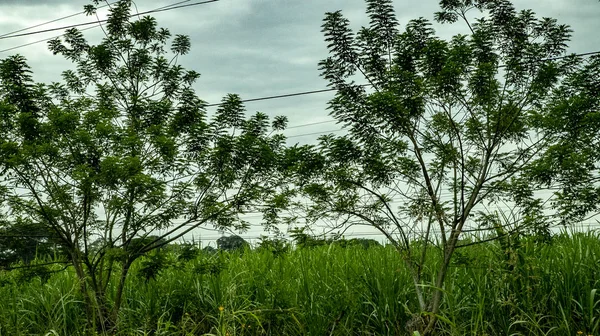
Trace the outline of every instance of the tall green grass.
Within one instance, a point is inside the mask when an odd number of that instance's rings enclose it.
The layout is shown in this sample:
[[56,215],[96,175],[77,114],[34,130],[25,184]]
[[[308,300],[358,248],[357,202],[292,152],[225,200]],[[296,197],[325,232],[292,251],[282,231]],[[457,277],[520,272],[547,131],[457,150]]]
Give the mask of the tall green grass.
[[[275,254],[264,249],[237,253],[202,254],[188,262],[177,261],[176,253],[171,252],[167,257],[171,266],[161,271],[153,280],[137,276],[141,263],[134,264],[125,294],[126,299],[120,316],[119,335],[404,335],[405,325],[411,313],[418,312],[411,279],[396,252],[390,247],[376,247],[366,250],[359,246],[345,247],[330,245]],[[450,269],[438,335],[575,335],[579,332],[589,335],[600,335],[600,236],[596,233],[559,234],[548,244],[540,244],[532,240],[523,240],[513,250],[504,250],[496,243],[472,246],[459,250],[459,257]],[[56,334],[61,335],[91,334],[85,327],[84,308],[78,295],[76,278],[71,270],[52,275],[45,284],[38,278],[26,283],[18,283],[16,271],[0,273],[0,335]],[[427,263],[426,277],[433,279],[439,260],[433,257]]]

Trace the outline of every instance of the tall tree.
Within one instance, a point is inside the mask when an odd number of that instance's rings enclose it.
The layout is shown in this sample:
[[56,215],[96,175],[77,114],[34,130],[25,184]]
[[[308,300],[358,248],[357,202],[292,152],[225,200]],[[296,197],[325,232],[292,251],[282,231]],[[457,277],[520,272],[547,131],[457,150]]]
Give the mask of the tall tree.
[[[327,135],[315,146],[299,146],[289,149],[285,168],[300,187],[297,196],[309,197],[313,202],[306,210],[313,223],[327,218],[343,225],[370,225],[386,236],[402,256],[406,267],[412,272],[418,314],[408,323],[407,328],[433,334],[443,304],[444,284],[450,263],[466,232],[475,230],[503,235],[513,230],[548,231],[540,200],[533,198],[533,189],[521,179],[523,170],[553,141],[537,131],[535,114],[546,109],[553,95],[559,94],[561,82],[581,61],[575,57],[564,60],[553,59],[564,54],[571,34],[569,27],[549,18],[538,19],[531,10],[517,11],[508,0],[443,0],[434,18],[441,23],[463,22],[468,33],[445,40],[436,36],[430,22],[422,18],[409,21],[401,32],[391,0],[366,0],[369,23],[355,34],[341,11],[326,13],[322,28],[331,55],[320,63],[321,74],[337,92],[330,104],[331,114],[349,133],[342,136]],[[441,261],[439,268],[429,276],[424,266],[430,254],[436,254]],[[471,22],[468,11],[478,10],[483,16]],[[515,208],[511,218],[502,208],[505,204]],[[368,84],[356,84],[357,78],[364,78]]]
[[[214,115],[208,118],[205,108],[206,103],[197,97],[192,86],[199,76],[197,72],[184,69],[177,61],[190,50],[189,38],[181,35],[171,36],[169,29],[159,28],[153,17],[136,18],[130,14],[131,1],[122,0],[111,5],[108,20],[102,27],[106,35],[98,45],[89,44],[79,30],[70,28],[62,38],[49,41],[50,50],[73,62],[74,70],[63,71],[63,83],[34,84],[26,60],[20,56],[9,57],[0,63],[0,181],[11,216],[41,224],[51,232],[66,251],[79,279],[90,319],[105,330],[116,326],[130,267],[135,260],[146,253],[171,242],[203,224],[243,230],[249,226],[236,215],[250,210],[254,204],[265,198],[280,181],[272,170],[285,139],[280,135],[271,136],[271,129],[280,130],[285,127],[286,118],[276,118],[271,125],[266,115],[259,112],[246,119],[244,106],[237,95],[227,95]],[[116,280],[116,291],[109,296],[106,291],[111,279]],[[89,15],[95,15],[94,4],[84,7]]]

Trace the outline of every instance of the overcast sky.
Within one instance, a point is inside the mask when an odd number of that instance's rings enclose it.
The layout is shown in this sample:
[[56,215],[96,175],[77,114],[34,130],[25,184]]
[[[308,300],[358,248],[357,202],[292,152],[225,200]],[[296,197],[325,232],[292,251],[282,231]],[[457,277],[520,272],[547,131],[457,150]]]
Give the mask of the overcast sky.
[[[350,19],[355,29],[367,24],[364,0],[222,0],[217,2],[154,14],[160,26],[169,28],[173,34],[185,34],[191,36],[192,52],[181,60],[183,65],[202,74],[196,87],[198,95],[209,103],[219,102],[226,93],[238,93],[245,99],[321,89],[327,84],[319,75],[317,63],[328,55],[320,28],[325,12],[340,10]],[[540,16],[557,18],[560,23],[569,24],[574,30],[569,52],[580,53],[600,50],[600,2],[596,0],[515,0],[518,9],[530,8]],[[73,0],[0,0],[0,35],[78,12],[91,1]],[[310,95],[250,103],[246,105],[249,112],[260,111],[272,116],[285,114],[289,119],[289,126],[299,125],[330,120],[326,110],[327,101],[333,96],[330,92]],[[43,42],[0,53],[0,59],[19,52],[27,58],[37,81],[44,82],[58,81],[60,73],[69,67],[69,63],[47,51],[46,43]],[[421,17],[432,19],[434,12],[438,10],[438,0],[405,1],[394,1],[397,15],[402,26],[410,19]],[[285,133],[292,137],[290,141],[304,143],[314,142],[318,135],[301,135],[340,129],[334,122],[304,127],[292,128]],[[56,36],[61,32],[52,32],[0,40],[0,51],[17,46]],[[439,35],[445,38],[466,30],[463,24],[434,25]],[[89,21],[94,18],[81,15],[36,28],[32,30],[45,29]],[[180,1],[140,1],[136,4],[139,11],[147,11]],[[102,37],[100,29],[94,28],[84,32],[91,42]]]

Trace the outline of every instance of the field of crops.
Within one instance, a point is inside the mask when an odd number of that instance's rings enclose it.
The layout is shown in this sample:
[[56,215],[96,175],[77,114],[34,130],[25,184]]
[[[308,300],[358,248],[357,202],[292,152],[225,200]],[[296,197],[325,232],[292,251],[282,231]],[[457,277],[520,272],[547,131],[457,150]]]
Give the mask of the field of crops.
[[[391,247],[371,247],[330,245],[309,248],[282,250],[258,249],[232,253],[223,252],[194,254],[189,251],[163,251],[161,256],[151,256],[136,263],[125,294],[126,300],[118,328],[119,335],[403,335],[407,321],[416,304],[409,275],[402,267],[397,252]],[[597,233],[559,234],[548,245],[524,240],[505,251],[496,243],[470,246],[460,250],[448,279],[440,323],[443,335],[596,335],[600,334],[600,249],[600,238]],[[78,293],[76,279],[71,269],[44,278],[18,269],[0,274],[0,335],[64,335],[91,334],[85,329],[85,312]],[[147,266],[158,259],[164,267],[159,270]],[[429,260],[428,265],[433,269],[438,260]]]

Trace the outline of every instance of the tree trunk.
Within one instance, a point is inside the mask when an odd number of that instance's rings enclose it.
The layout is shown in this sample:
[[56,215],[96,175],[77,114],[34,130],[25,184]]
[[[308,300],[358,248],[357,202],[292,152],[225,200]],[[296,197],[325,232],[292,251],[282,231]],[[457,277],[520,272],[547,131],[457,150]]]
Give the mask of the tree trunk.
[[451,259],[458,241],[458,235],[452,235],[448,242],[447,248],[445,250],[443,262],[439,270],[433,291],[429,309],[429,313],[430,313],[426,328],[423,333],[423,336],[432,334],[437,321],[443,296],[443,287]]
[[100,281],[98,281],[98,276],[95,270],[88,266],[88,270],[90,281],[98,309],[99,315],[99,325],[97,329],[100,331],[105,332],[112,329],[113,324],[110,320],[110,316],[105,292],[103,282],[102,284],[101,273],[100,276]]
[[116,327],[118,320],[118,316],[122,302],[123,293],[129,269],[133,261],[128,258],[123,264],[117,289],[114,300],[114,304],[112,310],[112,321]]
[[71,251],[70,253],[73,265],[80,284],[80,291],[83,296],[86,309],[87,321],[92,324],[92,327],[99,328],[104,328],[106,321],[106,316],[103,308],[99,305],[102,303],[97,301],[97,297],[90,292],[88,281],[88,277],[86,273],[78,251]]

